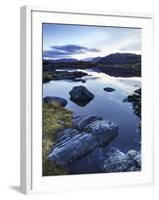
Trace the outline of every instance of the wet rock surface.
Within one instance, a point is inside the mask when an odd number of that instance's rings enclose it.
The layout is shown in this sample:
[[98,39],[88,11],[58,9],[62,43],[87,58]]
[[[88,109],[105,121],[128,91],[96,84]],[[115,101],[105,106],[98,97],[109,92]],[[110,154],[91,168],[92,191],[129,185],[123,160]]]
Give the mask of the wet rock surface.
[[61,131],[57,136],[55,142],[50,151],[48,158],[53,164],[59,167],[64,167],[71,171],[71,174],[88,173],[102,173],[116,172],[141,171],[141,152],[132,149],[125,153],[116,148],[108,147],[108,144],[118,136],[118,126],[111,122],[104,120],[97,116],[82,116],[73,114],[73,121],[72,128],[68,128]]
[[[48,159],[58,166],[66,166],[76,160],[79,159],[84,156],[101,146],[104,146],[110,143],[118,134],[118,126],[115,124],[105,120],[100,119],[100,121],[98,117],[89,116],[91,117],[82,118],[82,116],[78,123],[77,121],[76,124],[77,129],[66,129],[60,132],[57,137],[55,145],[54,144],[51,150],[51,151],[48,156]],[[99,120],[94,120],[97,118]]]
[[[104,160],[103,171],[108,173],[109,172],[119,172],[136,171],[140,171],[141,169],[141,156],[140,152],[136,152],[135,154],[137,155],[130,156],[130,153],[125,154],[118,149],[114,148],[108,148],[103,151],[104,152],[104,156],[106,159]],[[134,151],[136,150],[132,150],[130,151]]]
[[89,116],[84,116],[74,115],[73,118],[73,127],[77,128],[78,129],[83,129],[92,123],[97,120],[102,120],[102,118],[98,116],[88,115]]

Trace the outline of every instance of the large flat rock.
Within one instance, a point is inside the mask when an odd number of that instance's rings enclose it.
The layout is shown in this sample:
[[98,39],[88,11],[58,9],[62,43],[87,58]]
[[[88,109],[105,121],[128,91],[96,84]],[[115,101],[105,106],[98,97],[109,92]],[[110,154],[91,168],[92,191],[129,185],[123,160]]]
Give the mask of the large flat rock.
[[79,129],[83,129],[92,123],[97,120],[102,120],[102,118],[98,116],[90,115],[86,116],[82,116],[74,115],[73,118],[73,127]]
[[118,134],[118,126],[115,124],[105,120],[99,120],[93,121],[95,120],[92,116],[93,122],[88,120],[90,118],[83,119],[80,124],[80,128],[83,128],[83,132],[82,130],[70,129],[66,129],[59,133],[57,138],[56,143],[52,148],[50,154],[48,155],[48,159],[58,166],[66,166],[70,163],[82,157],[91,152],[98,147],[109,144]]

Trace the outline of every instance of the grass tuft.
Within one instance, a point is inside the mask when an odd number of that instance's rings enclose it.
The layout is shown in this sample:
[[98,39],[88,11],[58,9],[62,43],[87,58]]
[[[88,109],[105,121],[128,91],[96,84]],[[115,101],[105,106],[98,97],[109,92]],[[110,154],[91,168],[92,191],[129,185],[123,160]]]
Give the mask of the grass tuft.
[[43,136],[42,145],[42,153],[43,159],[42,157],[43,163],[43,176],[59,175],[66,174],[67,174],[67,171],[64,169],[58,168],[50,162],[47,158],[49,152],[51,148],[55,141],[56,135],[57,137],[58,132],[65,128],[68,128],[72,126],[72,112],[62,107],[57,103],[43,103],[43,133],[42,138]]

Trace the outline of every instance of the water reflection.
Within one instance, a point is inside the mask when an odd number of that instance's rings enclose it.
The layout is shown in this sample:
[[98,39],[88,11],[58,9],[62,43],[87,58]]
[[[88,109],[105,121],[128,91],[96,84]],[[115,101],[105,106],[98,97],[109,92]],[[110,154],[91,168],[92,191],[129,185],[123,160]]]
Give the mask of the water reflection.
[[[86,72],[87,72],[89,76],[81,77],[86,81],[85,83],[70,81],[72,80],[67,80],[51,81],[43,85],[43,96],[57,96],[65,98],[68,102],[66,108],[73,111],[79,115],[97,115],[105,119],[113,122],[119,125],[119,134],[117,138],[113,140],[113,142],[109,145],[118,148],[122,151],[125,152],[130,149],[134,149],[139,150],[141,145],[135,141],[140,141],[139,135],[136,131],[140,120],[133,112],[132,104],[130,102],[124,103],[121,101],[129,95],[133,94],[134,91],[141,87],[141,78],[120,78],[112,77],[103,73],[96,72],[91,70],[80,70]],[[73,87],[77,86],[81,86],[81,85],[85,86],[91,93],[95,95],[94,99],[91,101],[82,105],[75,103],[72,100],[71,102],[69,93]],[[115,91],[109,93],[103,90],[106,87],[111,87],[115,89]]]
[[75,101],[75,100],[71,98],[69,99],[77,105],[81,107],[83,107],[90,103],[92,100],[93,99],[88,99],[84,101]]

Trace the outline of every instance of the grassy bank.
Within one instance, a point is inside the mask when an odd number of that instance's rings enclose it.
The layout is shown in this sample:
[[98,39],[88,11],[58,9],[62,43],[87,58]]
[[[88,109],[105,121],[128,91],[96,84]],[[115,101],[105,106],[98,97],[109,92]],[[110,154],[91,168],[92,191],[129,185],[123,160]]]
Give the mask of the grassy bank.
[[72,126],[72,112],[62,107],[58,104],[57,103],[53,103],[47,104],[48,103],[43,103],[43,138],[42,143],[43,169],[43,176],[59,175],[63,174],[67,174],[67,170],[58,168],[48,161],[47,156],[49,152],[52,145],[54,144],[56,136],[57,136],[58,132],[64,128],[67,128]]

